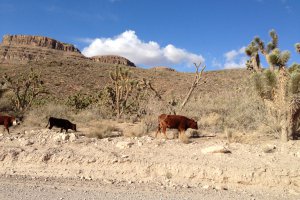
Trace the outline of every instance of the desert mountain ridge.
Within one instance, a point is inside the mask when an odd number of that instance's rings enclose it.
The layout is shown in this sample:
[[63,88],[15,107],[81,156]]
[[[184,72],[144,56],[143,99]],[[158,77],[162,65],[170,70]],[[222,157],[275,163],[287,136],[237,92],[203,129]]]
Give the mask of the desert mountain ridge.
[[86,57],[81,53],[79,49],[72,44],[64,43],[54,39],[47,37],[42,36],[26,35],[4,35],[2,41],[0,44],[0,63],[12,63],[10,64],[19,63],[26,63],[32,61],[37,61],[51,59],[60,57],[69,58],[76,60],[90,60],[96,62],[112,64],[119,64],[127,66],[136,67],[136,65],[128,59],[121,56],[115,55],[105,55],[90,57]]
[[[116,64],[125,67],[129,67],[133,78],[138,79],[146,79],[150,81],[155,89],[167,100],[182,99],[190,87],[191,82],[194,78],[194,73],[178,72],[167,66],[157,66],[147,69],[138,67],[132,62],[124,57],[113,55],[107,55],[91,57],[85,57],[74,45],[65,43],[46,37],[41,36],[19,35],[5,35],[0,46],[0,74],[6,73],[11,76],[15,77],[29,73],[31,67],[40,73],[41,77],[45,82],[45,87],[49,90],[49,99],[58,99],[63,100],[70,96],[78,93],[91,94],[95,94],[103,89],[106,85],[111,83],[109,75],[113,68]],[[249,72],[243,69],[236,70],[226,70],[205,72],[202,79],[208,82],[195,90],[195,96],[200,98],[203,95],[222,93],[225,91],[230,91],[234,92],[243,88]]]

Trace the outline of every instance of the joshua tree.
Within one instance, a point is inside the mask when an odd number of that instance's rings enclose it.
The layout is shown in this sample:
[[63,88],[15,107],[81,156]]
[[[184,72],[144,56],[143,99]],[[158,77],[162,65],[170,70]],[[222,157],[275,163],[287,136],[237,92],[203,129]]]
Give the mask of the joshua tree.
[[3,77],[8,89],[12,90],[14,95],[12,100],[13,100],[14,105],[18,111],[22,113],[26,111],[29,107],[30,108],[34,100],[35,100],[37,96],[43,93],[47,93],[43,85],[43,81],[41,79],[39,74],[37,74],[31,67],[30,73],[25,75],[23,75],[17,78],[13,78],[5,74]]
[[[281,137],[282,141],[287,141],[291,135],[295,138],[298,125],[298,118],[300,114],[300,69],[296,63],[287,70],[287,63],[290,57],[290,52],[286,51],[280,51],[278,47],[278,37],[275,31],[271,29],[270,33],[271,39],[266,48],[263,41],[259,37],[255,37],[246,49],[245,52],[250,58],[247,62],[247,68],[253,70],[255,74],[254,75],[255,86],[258,93],[263,100],[268,110],[269,114],[275,117],[279,120],[281,129]],[[264,55],[269,65],[269,69],[262,70],[260,63],[259,52]],[[298,50],[300,45],[296,45]]]
[[117,117],[120,118],[125,111],[128,112],[139,109],[139,105],[142,99],[146,98],[148,92],[153,92],[157,98],[161,99],[160,95],[157,92],[152,86],[149,80],[143,79],[140,80],[132,77],[130,71],[127,69],[116,66],[115,71],[110,73],[110,78],[114,87],[110,88],[109,85],[106,89],[109,93],[108,97],[112,103],[112,107],[115,109]]
[[297,52],[300,53],[300,43],[296,43],[295,46]]

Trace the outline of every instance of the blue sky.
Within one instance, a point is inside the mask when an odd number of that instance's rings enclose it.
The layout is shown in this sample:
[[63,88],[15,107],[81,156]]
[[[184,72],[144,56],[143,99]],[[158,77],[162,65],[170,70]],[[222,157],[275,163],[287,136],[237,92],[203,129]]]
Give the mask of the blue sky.
[[295,53],[294,44],[300,41],[300,0],[294,0],[86,0],[82,1],[68,0],[0,0],[0,16],[1,20],[0,37],[6,34],[26,34],[47,36],[63,42],[75,44],[85,55],[90,56],[101,54],[119,54],[128,58],[140,66],[147,67],[165,65],[175,68],[180,71],[194,71],[193,62],[205,62],[208,70],[216,70],[243,66],[246,58],[243,52],[243,48],[248,45],[254,36],[260,36],[264,41],[269,42],[268,30],[275,29],[279,36],[279,46],[281,50],[289,50],[291,54],[290,63],[295,62],[300,63],[300,55]]

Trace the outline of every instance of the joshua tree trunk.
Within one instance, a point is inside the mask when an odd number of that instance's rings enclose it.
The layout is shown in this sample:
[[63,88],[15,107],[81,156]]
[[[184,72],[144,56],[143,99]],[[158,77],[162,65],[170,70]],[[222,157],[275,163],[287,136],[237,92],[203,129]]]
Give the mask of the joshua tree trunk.
[[278,88],[275,102],[279,113],[281,129],[281,140],[285,142],[289,140],[290,133],[292,129],[292,110],[289,104],[290,104],[287,93],[287,89],[288,79],[286,69],[283,67],[279,69],[278,84]]

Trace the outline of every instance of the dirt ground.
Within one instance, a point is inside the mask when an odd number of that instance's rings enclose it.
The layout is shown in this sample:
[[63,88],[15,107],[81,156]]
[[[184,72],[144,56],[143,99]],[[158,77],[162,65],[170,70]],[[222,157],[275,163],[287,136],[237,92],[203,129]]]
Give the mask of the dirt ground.
[[300,199],[300,141],[290,141],[284,144],[277,140],[261,141],[252,144],[230,143],[219,137],[212,137],[204,136],[191,139],[190,144],[185,144],[176,139],[170,139],[154,138],[150,136],[134,137],[118,137],[99,139],[86,137],[80,132],[66,134],[59,133],[59,129],[50,130],[43,128],[14,128],[9,135],[1,130],[0,135],[0,199],[138,199],[243,199]]

